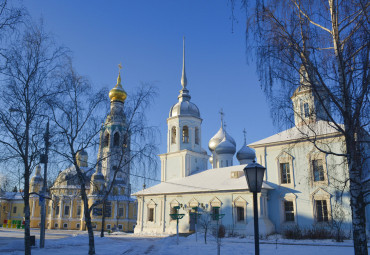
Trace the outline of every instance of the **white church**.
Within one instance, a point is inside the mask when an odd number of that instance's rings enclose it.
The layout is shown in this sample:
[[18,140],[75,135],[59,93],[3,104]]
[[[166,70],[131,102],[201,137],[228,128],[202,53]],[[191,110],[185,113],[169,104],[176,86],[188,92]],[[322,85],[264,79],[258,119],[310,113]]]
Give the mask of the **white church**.
[[[198,207],[202,213],[221,213],[226,215],[220,220],[227,230],[248,235],[253,234],[253,196],[249,191],[243,170],[245,166],[255,160],[266,168],[262,192],[258,194],[260,234],[265,235],[283,230],[292,226],[309,227],[318,224],[323,226],[334,221],[342,221],[344,230],[350,232],[351,212],[349,201],[348,190],[344,189],[344,196],[340,194],[341,183],[348,177],[348,168],[343,158],[323,153],[316,149],[312,141],[330,151],[343,153],[344,137],[334,129],[317,102],[311,89],[302,74],[301,84],[291,97],[295,114],[295,125],[290,129],[247,145],[245,141],[237,153],[236,142],[225,129],[221,115],[221,125],[218,132],[208,142],[209,154],[202,146],[202,120],[199,108],[192,102],[187,85],[185,69],[185,51],[184,49],[182,76],[181,80],[182,88],[178,97],[178,102],[171,107],[167,121],[167,152],[160,155],[161,165],[161,183],[135,193],[138,205],[137,222],[134,233],[176,233],[176,221],[169,216],[173,213],[180,213],[185,215],[179,222],[179,232],[187,233],[195,230],[194,208]],[[233,161],[236,152],[237,163]],[[212,166],[208,170],[208,160]]]

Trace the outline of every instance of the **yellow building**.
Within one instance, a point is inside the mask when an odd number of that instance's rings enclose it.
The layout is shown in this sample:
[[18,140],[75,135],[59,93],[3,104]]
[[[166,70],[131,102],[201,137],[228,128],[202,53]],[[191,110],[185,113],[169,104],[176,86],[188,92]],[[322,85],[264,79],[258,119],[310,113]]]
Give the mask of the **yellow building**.
[[[82,150],[77,155],[78,163],[86,178],[86,191],[88,195],[89,207],[103,196],[101,190],[113,183],[113,187],[105,206],[105,230],[133,231],[136,220],[137,207],[136,200],[130,197],[131,192],[130,177],[130,164],[125,163],[122,167],[122,158],[126,163],[130,156],[130,141],[125,141],[127,130],[126,118],[123,110],[126,93],[122,87],[120,73],[116,85],[109,93],[111,103],[111,112],[107,117],[102,129],[99,150],[97,157],[98,163],[96,169],[88,168],[88,153]],[[54,229],[85,230],[84,206],[80,196],[80,187],[75,167],[72,166],[60,172],[49,192],[49,198],[46,202],[46,228]],[[0,195],[0,221],[5,227],[21,227],[18,223],[24,220],[24,206],[21,193],[3,192]],[[43,180],[41,173],[41,167],[37,165],[35,173],[30,182],[30,198],[31,228],[36,228],[40,226],[40,207],[38,194],[42,188]],[[102,226],[102,203],[91,210],[92,223],[95,230],[100,230]],[[115,180],[112,176],[117,172]],[[14,223],[8,226],[8,222]],[[3,221],[7,222],[5,226]]]

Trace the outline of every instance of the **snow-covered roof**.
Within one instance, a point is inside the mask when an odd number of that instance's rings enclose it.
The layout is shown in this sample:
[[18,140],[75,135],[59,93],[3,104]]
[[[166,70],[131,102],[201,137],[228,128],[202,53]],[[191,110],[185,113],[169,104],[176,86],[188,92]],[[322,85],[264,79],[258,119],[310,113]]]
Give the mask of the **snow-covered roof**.
[[0,197],[0,199],[11,200],[23,200],[22,194],[19,192],[3,192]]
[[[246,165],[238,165],[236,166],[226,167],[206,170],[192,174],[192,175],[182,178],[170,180],[132,194],[134,196],[146,195],[161,194],[189,193],[206,192],[214,192],[234,190],[247,190],[248,186],[244,174],[241,175],[237,178],[231,178],[231,173],[237,171],[243,172],[243,170]],[[273,189],[272,187],[265,183],[264,182],[262,188],[267,189]]]
[[[309,125],[305,125],[300,127],[295,126],[295,127],[289,129],[263,139],[249,144],[250,147],[257,147],[260,145],[271,144],[294,140],[304,140],[310,137],[318,137],[331,134],[338,133],[338,131],[335,127],[335,123],[320,120],[316,122]],[[344,128],[344,125],[340,124],[341,128]]]

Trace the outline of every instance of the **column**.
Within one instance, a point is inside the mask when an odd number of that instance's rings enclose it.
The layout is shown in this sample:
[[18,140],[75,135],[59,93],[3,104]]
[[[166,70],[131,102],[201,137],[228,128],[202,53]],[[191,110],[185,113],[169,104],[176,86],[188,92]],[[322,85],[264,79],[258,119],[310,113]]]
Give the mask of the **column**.
[[73,212],[73,207],[74,201],[75,200],[71,199],[70,206],[70,217],[68,218],[72,219],[73,218],[73,214],[72,216]]
[[125,211],[126,217],[124,218],[128,219],[129,217],[129,203],[127,203],[126,206],[126,213]]
[[35,197],[33,197],[32,200],[32,208],[31,217],[34,217],[35,205]]

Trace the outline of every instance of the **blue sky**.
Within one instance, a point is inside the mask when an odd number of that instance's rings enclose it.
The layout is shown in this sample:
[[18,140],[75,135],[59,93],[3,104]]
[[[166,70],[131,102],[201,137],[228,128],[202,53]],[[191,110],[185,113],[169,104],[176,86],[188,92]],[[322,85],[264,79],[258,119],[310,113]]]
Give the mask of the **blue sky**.
[[182,48],[182,37],[186,36],[186,66],[188,85],[193,102],[198,106],[203,119],[202,130],[202,147],[208,150],[208,141],[218,130],[220,126],[219,110],[223,108],[228,131],[236,141],[238,151],[243,143],[243,128],[247,129],[247,142],[250,143],[271,135],[277,131],[273,126],[266,98],[260,87],[254,63],[246,61],[245,37],[245,17],[237,5],[235,13],[237,20],[232,26],[230,4],[227,0],[169,1],[77,1],[25,0],[23,3],[35,21],[42,17],[46,30],[52,32],[57,42],[70,48],[73,53],[74,66],[80,74],[87,76],[96,88],[104,86],[110,88],[115,85],[118,69],[117,65],[122,61],[122,83],[128,93],[142,82],[152,83],[158,87],[159,95],[148,114],[149,123],[158,127],[161,133],[159,152],[166,153],[166,121],[171,106],[177,102],[177,96],[181,88]]

